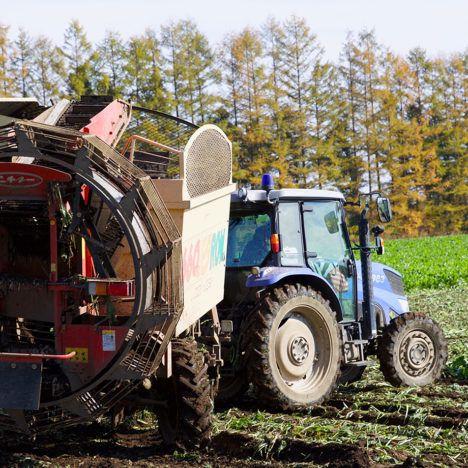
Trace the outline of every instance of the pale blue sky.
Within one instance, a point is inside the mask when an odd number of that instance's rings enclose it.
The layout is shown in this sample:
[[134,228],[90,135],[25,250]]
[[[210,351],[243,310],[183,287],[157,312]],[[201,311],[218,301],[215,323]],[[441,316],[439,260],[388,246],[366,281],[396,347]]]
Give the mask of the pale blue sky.
[[455,52],[464,52],[468,47],[468,34],[466,24],[468,16],[468,0],[393,0],[388,1],[374,0],[238,0],[226,1],[190,0],[37,0],[0,0],[0,24],[11,25],[10,36],[15,37],[20,25],[34,36],[44,34],[58,44],[62,42],[64,31],[71,19],[75,18],[84,26],[89,39],[94,43],[101,40],[106,29],[118,31],[126,38],[144,31],[147,26],[159,31],[159,26],[171,20],[192,19],[197,23],[200,29],[209,39],[212,45],[216,45],[227,33],[240,31],[247,26],[260,26],[270,15],[279,20],[287,18],[293,14],[304,17],[324,48],[329,59],[336,60],[349,31],[357,32],[363,29],[375,29],[378,42],[403,55],[416,46],[426,49],[431,56],[445,55]]

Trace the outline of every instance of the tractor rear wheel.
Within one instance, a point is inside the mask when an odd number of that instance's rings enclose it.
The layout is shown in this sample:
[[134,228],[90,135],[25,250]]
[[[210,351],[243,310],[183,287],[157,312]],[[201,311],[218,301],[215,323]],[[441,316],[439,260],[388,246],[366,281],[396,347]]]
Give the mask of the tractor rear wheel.
[[320,294],[309,287],[298,284],[283,286],[275,289],[265,297],[258,308],[252,312],[254,320],[249,332],[250,351],[247,361],[249,377],[259,398],[269,406],[289,410],[321,403],[335,387],[340,368],[341,358],[341,339],[334,313]]
[[378,345],[378,355],[380,362],[380,368],[387,381],[396,386],[422,386],[430,384],[439,379],[444,369],[447,358],[447,343],[442,330],[434,320],[426,316],[413,313],[407,313],[394,318],[385,329]]
[[212,421],[212,412],[211,387],[208,372],[208,366],[205,362],[203,350],[198,349],[196,341],[189,339],[178,339],[172,341],[172,377],[167,380],[165,388],[167,407],[158,410],[158,424],[160,432],[166,445],[178,445],[184,448],[197,448],[207,445],[211,437]]
[[249,384],[246,370],[242,368],[242,370],[234,372],[234,375],[226,376],[222,376],[219,383],[218,392],[215,399],[216,404],[222,405],[229,404],[234,401],[241,397],[249,388]]

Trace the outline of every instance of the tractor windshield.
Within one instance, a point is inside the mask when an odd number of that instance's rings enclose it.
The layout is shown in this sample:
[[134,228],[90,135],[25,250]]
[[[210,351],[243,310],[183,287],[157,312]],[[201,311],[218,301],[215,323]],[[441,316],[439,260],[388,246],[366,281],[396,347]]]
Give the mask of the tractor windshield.
[[227,267],[243,267],[258,266],[262,264],[269,253],[271,249],[270,243],[271,231],[271,223],[270,216],[266,213],[231,213],[231,217],[229,223],[229,231],[227,255]]

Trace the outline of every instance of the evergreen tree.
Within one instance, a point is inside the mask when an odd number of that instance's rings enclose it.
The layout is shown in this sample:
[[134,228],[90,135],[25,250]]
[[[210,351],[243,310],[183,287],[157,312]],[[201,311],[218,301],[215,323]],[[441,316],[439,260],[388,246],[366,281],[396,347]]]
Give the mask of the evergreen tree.
[[16,52],[16,56],[13,62],[15,70],[15,74],[18,88],[19,88],[22,96],[26,97],[30,95],[31,83],[31,77],[32,59],[33,51],[31,45],[31,38],[25,30],[21,29],[15,42]]
[[364,164],[361,158],[362,137],[359,126],[359,116],[362,115],[362,101],[359,92],[358,50],[353,41],[353,36],[349,34],[340,57],[340,71],[343,83],[341,100],[343,104],[342,112],[339,118],[338,158],[342,173],[342,180],[338,183],[338,187],[342,190],[347,197],[356,200],[360,192],[364,170]]
[[312,165],[310,160],[311,132],[310,123],[311,111],[306,102],[306,98],[314,65],[319,61],[323,52],[317,41],[316,36],[312,34],[305,20],[293,16],[284,23],[285,36],[282,45],[282,58],[284,69],[282,76],[282,81],[285,86],[288,98],[288,107],[287,118],[293,158],[290,170],[295,185],[306,188],[311,179]]
[[180,58],[179,35],[175,28],[181,28],[180,23],[177,27],[173,21],[170,24],[161,28],[161,42],[166,52],[164,60],[166,64],[165,73],[172,92],[171,107],[172,111],[175,111],[176,117],[183,117],[183,109],[181,105],[183,80],[184,70],[183,71],[184,63]]
[[371,192],[375,189],[380,191],[382,187],[380,172],[381,158],[382,158],[379,141],[378,116],[379,111],[378,107],[377,96],[380,84],[379,71],[381,60],[382,62],[380,46],[378,45],[373,31],[362,31],[358,36],[357,52],[356,56],[359,76],[358,82],[360,90],[358,95],[362,102],[359,118],[359,122],[360,132],[362,136],[362,149],[366,162],[368,185],[368,191]]
[[164,85],[161,73],[162,67],[162,62],[160,42],[156,35],[155,30],[147,29],[145,33],[144,38],[147,50],[149,63],[148,76],[144,92],[143,102],[145,106],[162,111],[168,111],[168,97]]
[[147,47],[147,43],[144,37],[138,36],[133,36],[128,41],[125,53],[125,66],[124,64],[125,78],[126,96],[136,103],[140,105],[144,104],[146,93],[146,88],[149,77],[151,73],[151,58]]
[[60,94],[60,83],[65,73],[64,70],[62,55],[58,48],[53,45],[50,40],[40,35],[36,40],[33,45],[32,65],[31,72],[33,79],[32,89],[35,96],[43,105],[48,105],[50,100],[58,98]]
[[0,24],[0,96],[10,97],[14,89],[14,77],[11,70],[11,63],[13,52],[11,43],[8,37],[9,26],[4,26]]
[[440,182],[431,195],[428,211],[428,219],[432,229],[446,233],[457,232],[468,227],[468,187],[466,183],[468,179],[468,118],[466,107],[468,92],[468,69],[466,58],[459,55],[454,55],[446,60],[435,60],[432,67],[433,73],[430,99],[432,115],[432,126],[437,133],[436,141]]
[[411,116],[411,111],[414,107],[417,98],[411,91],[416,85],[417,78],[407,61],[388,52],[385,60],[386,66],[382,78],[382,88],[379,94],[379,104],[381,108],[381,123],[383,138],[383,150],[387,156],[383,162],[386,175],[389,180],[386,184],[385,190],[391,198],[395,217],[398,221],[391,224],[390,231],[399,236],[417,235],[425,232],[427,227],[424,212],[428,197],[426,188],[429,184],[436,185],[438,181],[435,146],[427,143],[428,119],[424,117]]
[[63,45],[61,51],[65,60],[64,63],[67,76],[66,81],[66,86],[69,97],[77,99],[86,94],[91,94],[92,90],[91,85],[92,78],[91,76],[92,72],[91,61],[95,59],[92,55],[92,48],[90,43],[87,38],[83,28],[77,20],[72,20],[65,32]]
[[220,78],[219,74],[214,67],[214,56],[208,41],[193,22],[188,20],[184,20],[177,23],[172,23],[168,26],[162,28],[162,43],[166,52],[167,71],[174,93],[174,106],[177,114],[192,121],[203,123],[208,120],[213,110],[216,99],[215,95],[211,92],[212,86],[219,82]]
[[306,101],[311,111],[310,127],[311,135],[310,159],[312,164],[313,181],[318,189],[329,188],[340,182],[341,170],[337,153],[337,136],[340,132],[339,117],[341,111],[339,90],[338,74],[336,68],[330,63],[316,63],[312,71],[309,89],[306,96]]
[[217,118],[216,123],[221,126],[232,142],[233,160],[233,179],[238,180],[246,180],[248,177],[247,171],[242,171],[240,165],[239,158],[241,152],[238,138],[242,131],[240,126],[241,118],[239,106],[241,91],[240,78],[241,72],[236,51],[235,42],[235,35],[233,34],[225,37],[218,51],[218,62],[221,73],[221,78],[224,85],[221,89],[221,95],[220,99],[221,105],[217,110]]
[[234,99],[236,128],[231,128],[228,134],[237,141],[238,150],[234,164],[235,175],[239,181],[243,183],[260,184],[262,175],[268,168],[269,143],[271,139],[269,134],[270,122],[266,111],[267,91],[267,86],[262,59],[262,42],[258,32],[245,29],[238,35],[231,36],[225,40],[225,48],[228,59],[222,62],[229,65],[227,73],[233,76],[231,91],[231,95]]
[[96,60],[94,64],[95,74],[94,72],[95,80],[94,87],[99,94],[108,94],[116,98],[122,97],[124,93],[124,66],[125,48],[120,34],[112,31],[107,31],[103,40],[97,47]]
[[293,185],[289,171],[289,165],[291,157],[291,153],[290,140],[288,136],[287,107],[287,90],[281,78],[284,73],[284,67],[282,45],[285,39],[285,32],[279,23],[271,17],[262,28],[263,47],[266,60],[267,97],[266,104],[271,125],[270,131],[271,135],[271,143],[266,163],[266,170],[272,172],[276,178],[276,184],[280,187],[288,187]]

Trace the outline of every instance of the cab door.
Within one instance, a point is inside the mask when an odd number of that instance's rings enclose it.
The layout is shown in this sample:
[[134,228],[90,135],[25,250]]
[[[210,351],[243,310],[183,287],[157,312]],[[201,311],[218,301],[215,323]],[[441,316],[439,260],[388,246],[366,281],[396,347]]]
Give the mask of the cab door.
[[341,205],[338,201],[317,201],[305,201],[301,206],[305,247],[305,255],[308,266],[328,281],[335,291],[341,303],[343,312],[343,320],[355,320],[356,300],[356,271],[350,243],[347,233],[343,211]]

